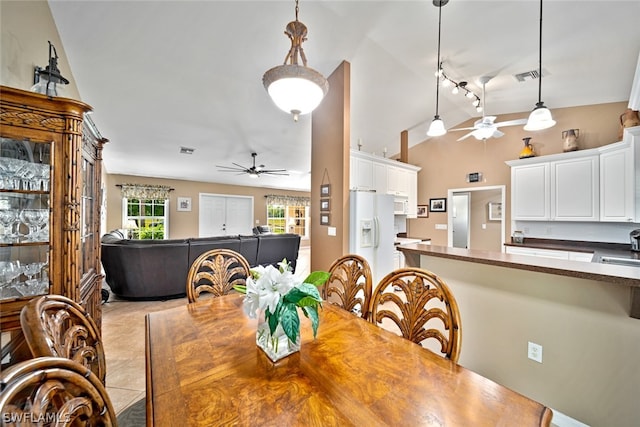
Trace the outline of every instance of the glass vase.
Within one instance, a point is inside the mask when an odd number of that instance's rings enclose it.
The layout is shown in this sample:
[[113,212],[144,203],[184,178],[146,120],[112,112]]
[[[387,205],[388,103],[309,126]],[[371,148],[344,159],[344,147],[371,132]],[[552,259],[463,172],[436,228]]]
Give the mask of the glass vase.
[[294,342],[289,339],[279,323],[273,335],[270,333],[270,329],[268,323],[264,319],[260,319],[257,329],[256,338],[256,343],[266,354],[273,362],[275,362],[294,353],[299,351],[300,347],[300,334],[298,333],[296,341]]

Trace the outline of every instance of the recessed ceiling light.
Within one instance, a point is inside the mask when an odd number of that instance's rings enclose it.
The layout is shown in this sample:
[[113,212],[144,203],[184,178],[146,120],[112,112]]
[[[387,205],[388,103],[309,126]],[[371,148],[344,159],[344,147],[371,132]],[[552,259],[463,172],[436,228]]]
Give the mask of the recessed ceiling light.
[[183,154],[193,154],[195,150],[194,148],[182,147],[180,149],[180,153]]

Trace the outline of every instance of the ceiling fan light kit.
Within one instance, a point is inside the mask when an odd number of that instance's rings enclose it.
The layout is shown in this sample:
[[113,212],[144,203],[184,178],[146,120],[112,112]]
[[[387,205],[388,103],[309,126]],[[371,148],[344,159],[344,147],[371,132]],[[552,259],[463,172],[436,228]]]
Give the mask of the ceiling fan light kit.
[[[298,20],[299,5],[296,0],[295,13],[295,20],[286,25],[285,34],[291,39],[291,47],[285,58],[284,64],[269,69],[263,76],[263,84],[276,106],[284,111],[293,115],[294,121],[298,121],[300,115],[310,113],[318,106],[328,91],[329,85],[325,77],[317,71],[307,66],[307,61],[301,43],[307,40],[307,27]],[[302,65],[298,63],[299,57]]]
[[539,40],[539,74],[540,78],[538,80],[538,101],[535,108],[530,114],[527,122],[523,129],[527,131],[534,131],[546,129],[553,126],[557,123],[552,117],[550,110],[545,106],[541,99],[542,73],[542,31],[543,9],[543,0],[540,0]]
[[434,118],[427,131],[427,135],[432,137],[446,135],[446,129],[442,120],[439,115],[439,93],[440,79],[442,72],[440,57],[441,33],[441,16],[442,6],[446,5],[449,0],[433,0],[434,6],[438,7],[438,39],[437,56],[436,87],[436,110]]

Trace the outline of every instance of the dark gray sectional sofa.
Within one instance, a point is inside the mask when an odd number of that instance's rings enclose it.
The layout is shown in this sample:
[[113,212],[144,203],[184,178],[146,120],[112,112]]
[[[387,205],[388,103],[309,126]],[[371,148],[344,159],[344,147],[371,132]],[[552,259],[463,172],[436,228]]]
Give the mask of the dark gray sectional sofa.
[[190,265],[201,254],[211,249],[218,248],[231,249],[242,254],[251,266],[272,264],[276,265],[284,258],[291,262],[291,266],[295,269],[301,237],[296,234],[264,234],[248,236],[243,235],[199,238],[160,240],[127,240],[119,230],[104,234],[101,241],[101,259],[107,283],[114,294],[121,298],[135,300],[157,300],[183,297],[186,293],[186,279]]

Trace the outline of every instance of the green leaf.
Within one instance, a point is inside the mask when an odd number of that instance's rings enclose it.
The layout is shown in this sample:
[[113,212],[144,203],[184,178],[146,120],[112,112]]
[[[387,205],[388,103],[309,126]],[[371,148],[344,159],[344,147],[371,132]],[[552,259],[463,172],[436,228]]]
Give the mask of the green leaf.
[[316,301],[321,302],[322,300],[318,289],[315,285],[307,283],[302,283],[298,288],[299,290],[308,296],[315,299]]
[[233,288],[235,290],[238,292],[245,294],[246,294],[246,286],[242,285],[234,285]]
[[284,304],[281,313],[280,323],[285,333],[291,342],[295,342],[299,333],[300,327],[300,321],[295,304]]
[[322,301],[319,292],[315,286],[308,284],[301,284],[299,287],[291,289],[283,298],[284,302],[296,304],[301,307],[301,301],[305,301],[306,305],[311,304],[310,300],[315,301],[314,304],[316,304]]
[[319,317],[317,309],[317,306],[303,306],[302,308],[305,315],[307,317],[311,320],[313,331],[313,335],[315,340],[317,334],[317,330],[319,325]]
[[315,286],[320,286],[322,285],[329,279],[330,275],[328,272],[322,271],[314,271],[304,280],[304,284],[305,283],[311,284]]

